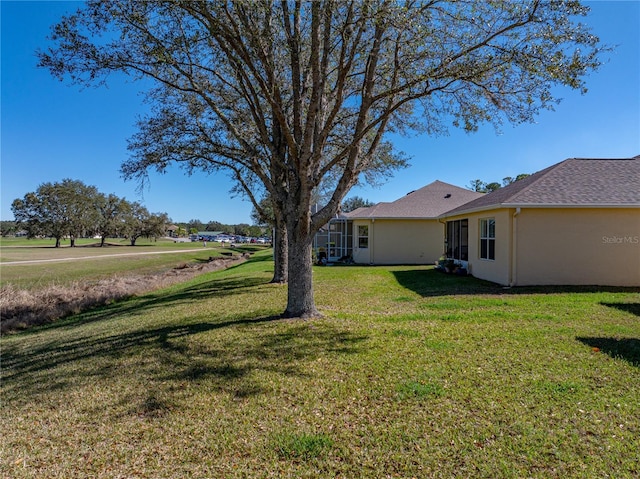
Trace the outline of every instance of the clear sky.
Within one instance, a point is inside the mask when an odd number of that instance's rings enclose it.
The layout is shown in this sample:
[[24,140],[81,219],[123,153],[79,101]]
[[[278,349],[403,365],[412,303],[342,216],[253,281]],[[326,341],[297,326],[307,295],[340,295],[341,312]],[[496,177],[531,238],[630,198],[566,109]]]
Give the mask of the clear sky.
[[[163,175],[151,174],[149,187],[139,194],[133,181],[124,182],[119,173],[120,164],[127,158],[126,141],[135,131],[135,120],[147,110],[139,93],[141,86],[115,75],[109,79],[109,87],[83,89],[55,80],[47,70],[37,68],[36,49],[45,49],[50,28],[64,13],[72,11],[79,3],[49,1],[41,2],[0,0],[1,12],[1,220],[12,220],[11,201],[37,189],[40,184],[70,178],[95,186],[103,193],[113,193],[130,201],[140,201],[152,212],[165,212],[176,222],[198,219],[204,222],[214,220],[227,224],[250,223],[251,204],[247,201],[230,195],[231,182],[226,176],[186,175],[177,167]],[[605,44],[617,46],[600,70],[587,78],[588,93],[584,96],[567,88],[556,92],[563,100],[554,112],[542,112],[535,123],[516,126],[505,124],[498,135],[490,125],[471,135],[451,128],[450,135],[441,137],[416,136],[394,140],[399,148],[411,157],[411,167],[401,171],[379,188],[355,188],[348,196],[357,195],[374,202],[394,200],[435,180],[467,187],[473,178],[490,182],[521,173],[532,173],[570,157],[614,158],[640,155],[640,1],[587,1],[592,11],[585,21]]]

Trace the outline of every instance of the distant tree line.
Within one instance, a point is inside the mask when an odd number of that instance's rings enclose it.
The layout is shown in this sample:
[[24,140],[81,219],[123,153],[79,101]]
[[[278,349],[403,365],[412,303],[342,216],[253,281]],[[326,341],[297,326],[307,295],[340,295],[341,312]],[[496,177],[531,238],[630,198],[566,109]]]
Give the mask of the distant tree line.
[[175,223],[178,228],[178,236],[190,234],[195,234],[201,231],[209,231],[222,232],[230,235],[256,237],[262,236],[266,234],[270,234],[270,229],[266,223],[262,223],[251,225],[246,223],[234,224],[226,224],[212,220],[205,222],[198,219],[191,219],[191,221]]
[[[71,246],[75,246],[75,238],[99,236],[103,247],[107,237],[123,237],[128,239],[133,246],[139,237],[157,237],[165,234],[171,220],[166,213],[150,213],[144,206],[137,202],[130,202],[113,194],[103,194],[93,186],[88,186],[77,180],[65,179],[58,183],[44,183],[34,192],[27,193],[23,198],[14,200],[11,207],[15,221],[0,221],[0,235],[5,236],[14,235],[24,232],[28,238],[41,237],[50,237],[55,239],[57,248],[62,238],[69,238]],[[174,234],[183,237],[203,231],[218,231],[233,235],[257,237],[271,234],[271,228],[268,222],[259,221],[254,226],[245,223],[235,224],[226,224],[212,220],[205,222],[195,219],[185,222],[176,222]]]
[[515,177],[507,177],[503,178],[502,183],[494,182],[487,183],[479,179],[472,180],[468,188],[473,191],[484,193],[488,193],[491,192],[527,177],[531,174],[523,173],[518,175]]
[[11,207],[15,220],[13,231],[25,231],[28,238],[41,237],[50,237],[56,240],[55,246],[59,247],[62,238],[69,238],[71,247],[75,246],[76,238],[100,236],[103,247],[107,237],[125,237],[133,247],[139,237],[157,237],[165,234],[166,227],[170,221],[166,213],[150,213],[144,206],[137,202],[130,202],[113,194],[100,193],[95,186],[89,186],[78,180],[65,179],[58,183],[43,183],[33,192],[27,193],[23,198],[14,200]]

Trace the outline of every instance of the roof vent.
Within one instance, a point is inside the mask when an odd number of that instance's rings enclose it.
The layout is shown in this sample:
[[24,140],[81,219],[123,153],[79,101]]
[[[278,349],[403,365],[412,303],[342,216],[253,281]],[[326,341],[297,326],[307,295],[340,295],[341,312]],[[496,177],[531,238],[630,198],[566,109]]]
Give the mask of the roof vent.
[[446,198],[450,198],[452,195],[449,193],[448,193],[443,197]]

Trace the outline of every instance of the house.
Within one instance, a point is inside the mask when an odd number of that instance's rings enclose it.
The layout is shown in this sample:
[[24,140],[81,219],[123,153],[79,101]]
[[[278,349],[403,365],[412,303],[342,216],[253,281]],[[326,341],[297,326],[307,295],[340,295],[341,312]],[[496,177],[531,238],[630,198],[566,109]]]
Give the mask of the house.
[[439,220],[446,222],[445,247],[447,256],[462,264],[473,276],[504,285],[589,285],[640,286],[640,156],[626,159],[568,159],[511,184],[443,213]]
[[346,244],[345,253],[351,245],[350,253],[355,263],[374,264],[433,264],[443,254],[444,234],[444,222],[438,218],[444,213],[483,196],[482,194],[439,181],[435,181],[424,187],[409,193],[396,201],[379,203],[371,207],[361,208],[345,214],[330,223],[329,228],[334,228],[336,237],[340,233]]

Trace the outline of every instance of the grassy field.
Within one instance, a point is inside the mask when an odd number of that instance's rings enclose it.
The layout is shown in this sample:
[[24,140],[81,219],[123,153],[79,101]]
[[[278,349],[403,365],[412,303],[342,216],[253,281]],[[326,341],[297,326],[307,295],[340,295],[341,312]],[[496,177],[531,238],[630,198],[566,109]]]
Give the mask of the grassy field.
[[426,267],[318,267],[314,271],[317,304],[325,318],[311,321],[276,319],[286,303],[286,287],[269,284],[273,268],[267,251],[233,268],[204,275],[183,284],[83,313],[47,326],[2,338],[2,397],[0,474],[8,478],[183,478],[301,477],[536,478],[640,477],[640,297],[637,290],[574,288],[505,289],[470,278],[447,276]]
[[[77,247],[71,248],[67,244],[55,249],[53,240],[30,240],[18,238],[2,238],[0,245],[0,265],[2,269],[0,276],[0,286],[10,283],[24,289],[41,288],[50,284],[63,285],[78,281],[93,281],[114,275],[141,274],[151,274],[165,270],[181,263],[190,263],[207,260],[211,256],[216,257],[226,252],[237,254],[246,251],[252,252],[264,250],[264,246],[242,245],[231,250],[216,243],[208,243],[206,248],[199,242],[174,242],[170,240],[147,241],[143,239],[138,241],[136,247],[129,246],[127,240],[109,240],[110,247],[95,247],[100,241],[83,239],[78,241]],[[91,261],[79,261],[86,258]]]

